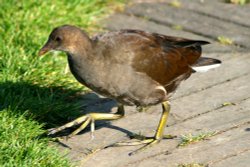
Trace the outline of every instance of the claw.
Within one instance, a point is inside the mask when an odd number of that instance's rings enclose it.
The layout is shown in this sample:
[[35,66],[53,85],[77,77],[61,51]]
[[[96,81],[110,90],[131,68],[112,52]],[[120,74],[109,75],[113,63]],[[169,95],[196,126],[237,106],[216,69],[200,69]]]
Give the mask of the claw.
[[149,142],[148,143],[148,144],[130,153],[129,152],[129,156],[135,155],[136,154],[148,148],[153,146],[153,145],[158,143],[161,141],[158,139],[153,139]]
[[91,113],[78,118],[64,125],[57,128],[53,128],[48,130],[48,135],[53,135],[67,128],[81,124],[82,124],[79,128],[72,132],[68,137],[69,138],[77,134],[84,129],[90,124],[91,132],[91,139],[94,139],[95,124],[95,120],[114,120],[122,118],[124,115],[124,109],[122,105],[120,105],[119,104],[117,113]]
[[95,120],[93,118],[91,121],[91,127],[90,125],[91,129],[91,140],[95,139],[94,138],[95,124]]

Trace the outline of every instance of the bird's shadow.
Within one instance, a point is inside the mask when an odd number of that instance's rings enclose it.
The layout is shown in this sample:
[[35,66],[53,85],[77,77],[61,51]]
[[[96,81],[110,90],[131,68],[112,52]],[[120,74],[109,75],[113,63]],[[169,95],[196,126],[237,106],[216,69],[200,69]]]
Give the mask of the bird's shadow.
[[[44,125],[45,129],[53,128],[64,124],[75,119],[76,118],[87,113],[92,112],[110,113],[116,106],[116,102],[110,99],[101,97],[93,93],[84,94],[72,89],[66,89],[62,87],[42,87],[38,85],[32,83],[24,82],[5,82],[0,84],[0,98],[1,100],[0,111],[8,110],[18,115],[24,115],[35,120]],[[123,132],[127,134],[131,134],[131,132],[116,126],[110,125],[108,121],[97,124],[97,129],[104,126],[108,128],[116,129]],[[62,135],[67,135],[71,131],[67,131]]]

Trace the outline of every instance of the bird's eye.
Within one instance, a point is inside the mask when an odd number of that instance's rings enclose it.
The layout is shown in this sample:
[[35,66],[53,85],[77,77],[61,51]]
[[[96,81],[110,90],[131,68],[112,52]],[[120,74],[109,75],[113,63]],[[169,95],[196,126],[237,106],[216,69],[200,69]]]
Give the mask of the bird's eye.
[[58,36],[54,39],[58,42],[60,42],[62,40],[61,37]]

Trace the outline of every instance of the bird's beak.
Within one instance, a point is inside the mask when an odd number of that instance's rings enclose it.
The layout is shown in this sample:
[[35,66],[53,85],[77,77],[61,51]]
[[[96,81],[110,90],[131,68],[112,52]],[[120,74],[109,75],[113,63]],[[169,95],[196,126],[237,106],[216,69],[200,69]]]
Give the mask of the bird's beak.
[[53,48],[49,41],[40,49],[40,50],[38,54],[40,56],[41,56],[52,50]]

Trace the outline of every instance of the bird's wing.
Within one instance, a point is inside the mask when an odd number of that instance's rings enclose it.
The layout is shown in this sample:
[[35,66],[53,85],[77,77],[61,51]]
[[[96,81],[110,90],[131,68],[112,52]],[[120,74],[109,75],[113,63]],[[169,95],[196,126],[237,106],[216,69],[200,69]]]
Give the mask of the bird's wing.
[[[190,40],[182,38],[173,37],[162,35],[155,33],[148,33],[143,31],[133,30],[122,30],[124,35],[130,34],[132,36],[137,36],[137,38],[130,38],[134,40],[133,46],[131,46],[135,56],[132,61],[133,67],[139,72],[145,73],[156,81],[165,86],[166,89],[170,91],[170,92],[176,88],[175,85],[178,85],[180,81],[185,79],[189,77],[192,72],[191,65],[194,64],[201,55],[201,45],[208,44],[208,42],[204,41],[200,41]],[[138,36],[142,36],[139,40]]]
[[201,55],[201,45],[208,44],[208,42],[204,41],[198,41],[175,37],[167,36],[155,33],[150,33],[138,30],[121,30],[107,33],[94,37],[94,41],[98,41],[97,43],[104,46],[103,55],[109,59],[113,59],[112,63],[115,61],[121,63],[129,64],[138,72],[144,73],[151,77],[151,78],[165,87],[167,91],[171,92],[177,87],[181,80],[188,78],[192,72],[191,65],[194,64]]

